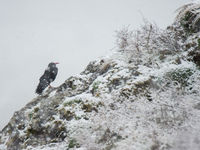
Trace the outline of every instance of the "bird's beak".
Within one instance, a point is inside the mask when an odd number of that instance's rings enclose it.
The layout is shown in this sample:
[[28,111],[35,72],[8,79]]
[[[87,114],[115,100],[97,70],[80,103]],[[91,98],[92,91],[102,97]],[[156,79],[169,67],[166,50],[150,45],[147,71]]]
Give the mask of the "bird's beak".
[[55,64],[59,64],[59,62],[55,62]]

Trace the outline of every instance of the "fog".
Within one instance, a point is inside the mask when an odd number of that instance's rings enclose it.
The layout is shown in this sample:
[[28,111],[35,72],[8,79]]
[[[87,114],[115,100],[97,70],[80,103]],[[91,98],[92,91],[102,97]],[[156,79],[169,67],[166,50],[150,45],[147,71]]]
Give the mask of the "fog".
[[87,0],[0,0],[0,83],[0,130],[7,124],[13,113],[21,108],[33,98],[37,96],[34,92],[39,81],[39,78],[43,73],[49,62],[55,61],[60,63],[58,66],[59,69],[57,78],[52,84],[52,86],[58,86],[64,82],[67,78],[80,72],[84,69],[89,62],[101,56],[106,55],[109,51],[115,47],[115,31],[129,25],[131,29],[136,29],[142,24],[144,16],[150,21],[156,23],[160,28],[165,28],[172,23],[176,14],[175,10],[190,0],[162,0]]

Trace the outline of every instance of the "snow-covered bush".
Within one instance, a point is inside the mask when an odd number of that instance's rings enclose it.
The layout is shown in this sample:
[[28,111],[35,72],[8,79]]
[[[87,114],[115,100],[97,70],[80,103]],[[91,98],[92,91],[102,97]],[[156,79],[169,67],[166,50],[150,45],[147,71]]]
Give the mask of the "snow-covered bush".
[[121,49],[119,50],[127,50],[128,46],[131,44],[133,36],[133,31],[130,31],[129,27],[127,26],[128,27],[123,27],[120,31],[116,31],[116,38],[117,36],[116,43],[119,48]]
[[178,84],[179,84],[184,87],[189,85],[188,81],[190,77],[193,73],[193,71],[189,68],[185,68],[183,69],[179,69],[171,71],[167,73],[167,77],[171,80],[177,83]]
[[200,31],[200,4],[198,3],[189,3],[191,4],[187,4],[178,9],[177,11],[179,11],[179,12],[176,19],[179,21],[186,32],[188,34],[194,33],[195,31],[195,33]]
[[167,30],[163,30],[158,28],[156,24],[151,23],[147,21],[144,21],[144,25],[141,26],[139,30],[130,30],[129,27],[122,28],[121,30],[117,31],[116,32],[116,38],[117,36],[116,44],[119,50],[126,54],[127,57],[129,62],[135,62],[135,64],[147,64],[151,65],[157,58],[161,59],[165,59],[165,55],[171,55],[181,50],[181,45],[179,44],[179,40],[176,34],[174,34],[170,28]]

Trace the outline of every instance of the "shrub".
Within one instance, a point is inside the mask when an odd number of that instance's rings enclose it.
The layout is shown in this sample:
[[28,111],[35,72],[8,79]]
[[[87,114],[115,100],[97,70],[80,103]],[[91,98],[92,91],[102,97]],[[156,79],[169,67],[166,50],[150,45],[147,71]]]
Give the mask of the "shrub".
[[116,41],[117,47],[119,47],[120,50],[127,50],[127,48],[130,44],[132,40],[133,36],[133,31],[130,30],[128,26],[127,27],[123,27],[121,30],[117,31],[116,32],[116,37],[117,37]]
[[183,68],[185,69],[178,69],[167,73],[167,77],[168,77],[173,81],[178,82],[182,86],[184,87],[189,85],[189,82],[188,81],[190,77],[193,73],[193,72],[192,70],[188,68]]
[[179,12],[176,18],[180,23],[182,27],[183,27],[186,32],[186,33],[190,34],[195,33],[200,31],[200,12],[199,14],[200,8],[200,4],[194,3],[189,3],[191,4],[187,4],[178,9],[177,11],[179,11]]
[[[165,51],[165,53],[169,54],[173,54],[178,51],[180,50],[180,45],[178,41],[179,40],[177,36],[170,28],[167,30],[162,30],[158,28],[156,24],[153,24],[145,20],[144,23],[139,30],[135,30],[135,31],[129,29],[129,27],[125,27],[118,31],[116,31],[116,36],[117,38],[116,43],[119,50],[120,51],[125,53],[126,54],[128,53],[127,57],[129,62],[141,63],[146,64],[153,64],[154,59],[156,59],[155,55],[156,56],[157,56]],[[170,51],[171,52],[166,52],[166,51]]]

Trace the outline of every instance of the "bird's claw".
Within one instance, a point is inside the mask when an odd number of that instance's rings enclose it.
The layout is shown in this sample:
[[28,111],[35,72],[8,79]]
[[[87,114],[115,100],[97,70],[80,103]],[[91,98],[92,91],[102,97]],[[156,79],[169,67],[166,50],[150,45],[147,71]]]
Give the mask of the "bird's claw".
[[49,86],[49,87],[50,88],[55,88],[50,85]]

